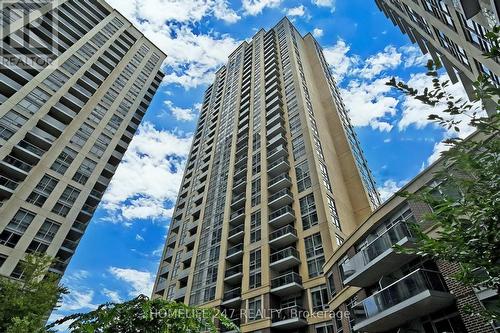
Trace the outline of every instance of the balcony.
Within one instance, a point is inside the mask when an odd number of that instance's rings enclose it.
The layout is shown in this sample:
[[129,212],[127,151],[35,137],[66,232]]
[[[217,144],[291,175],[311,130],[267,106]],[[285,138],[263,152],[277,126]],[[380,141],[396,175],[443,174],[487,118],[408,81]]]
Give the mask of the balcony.
[[438,272],[418,269],[360,302],[355,306],[354,311],[356,319],[355,331],[372,332],[390,331],[407,322],[435,312],[452,304],[455,300],[454,296],[447,291],[444,280]]
[[69,252],[71,252],[73,253],[76,249],[78,245],[78,242],[67,239],[65,239],[60,247],[65,249]]
[[19,183],[6,177],[2,176],[0,176],[0,194],[4,194],[5,196],[9,197],[13,194]]
[[268,176],[273,177],[288,171],[290,168],[290,166],[288,162],[286,157],[282,157],[282,158],[276,160],[268,165]]
[[178,289],[174,296],[174,300],[182,302],[184,301],[184,299],[186,292],[187,287],[183,287],[183,288]]
[[271,327],[277,328],[291,332],[299,328],[305,327],[307,326],[306,313],[305,309],[300,306],[296,305],[294,306],[278,309],[272,312],[272,323]]
[[246,179],[244,178],[242,178],[234,182],[233,186],[233,190],[235,193],[239,193],[244,192],[244,191],[246,188]]
[[179,271],[177,275],[177,280],[184,280],[188,278],[189,276],[190,270],[191,272],[190,268],[186,268],[184,269]]
[[277,134],[285,134],[286,132],[284,125],[281,123],[279,123],[275,125],[267,130],[266,136],[269,138],[270,137],[272,137]]
[[237,283],[240,283],[243,275],[243,268],[242,264],[241,264],[231,267],[226,270],[225,275],[224,282],[228,283],[233,285]]
[[184,253],[182,257],[182,261],[184,262],[189,261],[192,259],[193,255],[193,250],[191,250],[189,251]]
[[271,233],[269,237],[269,245],[274,248],[282,248],[286,246],[289,246],[293,244],[298,240],[297,233],[296,229],[291,225],[287,225]]
[[394,225],[376,238],[347,261],[341,265],[341,271],[343,274],[344,284],[353,286],[364,287],[369,286],[378,281],[383,274],[390,271],[395,267],[400,267],[417,256],[410,254],[400,254],[395,251],[394,245],[398,245],[406,247],[410,247],[414,245],[414,239],[408,224],[402,221]]
[[282,271],[296,266],[301,263],[299,254],[297,250],[293,247],[289,247],[287,248],[271,254],[270,259],[270,267],[278,271]]
[[280,145],[282,145],[286,144],[286,140],[285,136],[281,133],[277,135],[268,140],[267,149],[269,150]]
[[5,172],[4,176],[12,175],[16,178],[25,178],[32,168],[32,165],[22,161],[21,160],[10,155],[9,155],[4,158],[4,161],[0,161],[0,165]]
[[271,179],[268,183],[268,190],[274,192],[276,192],[286,188],[290,188],[291,184],[292,184],[291,179],[288,175],[289,174],[283,174]]
[[241,302],[241,288],[235,288],[224,292],[222,305],[229,307],[232,307],[239,306]]
[[268,120],[267,121],[267,127],[270,128],[275,125],[278,124],[284,125],[285,123],[285,121],[282,115],[280,114],[276,114],[276,115],[272,117]]
[[170,270],[170,267],[168,266],[165,266],[161,267],[161,268],[159,272],[159,276],[162,277],[166,278],[167,277]]
[[241,243],[229,248],[228,247],[226,259],[227,260],[232,263],[237,262],[241,262],[241,261],[243,254],[243,243]]
[[43,155],[46,151],[36,146],[25,140],[21,140],[17,145],[16,148],[21,152],[27,157],[32,159],[39,160]]
[[287,188],[285,188],[275,193],[268,198],[269,206],[270,207],[275,209],[276,208],[283,207],[283,206],[291,204],[293,201],[293,195],[291,191]]
[[246,167],[242,167],[237,169],[234,171],[234,179],[238,179],[238,180],[245,177],[247,172],[247,168]]
[[267,159],[269,163],[271,163],[278,159],[283,157],[288,156],[288,152],[285,145],[281,145],[281,146],[276,147],[273,149],[268,151],[267,155]]
[[235,209],[242,207],[245,203],[246,199],[246,193],[240,193],[239,195],[233,196],[231,204],[231,207]]
[[301,291],[304,289],[302,285],[302,279],[299,273],[291,272],[284,275],[278,277],[271,280],[271,293],[280,296],[292,295]]
[[241,224],[237,226],[230,229],[228,237],[228,241],[233,242],[239,242],[243,239],[244,235],[244,224]]
[[286,206],[274,211],[268,216],[269,220],[269,225],[270,223],[273,227],[278,228],[290,223],[294,221],[295,217],[293,209],[289,206]]
[[245,210],[246,209],[242,208],[238,210],[233,212],[230,217],[230,224],[236,225],[239,224],[244,221],[245,217]]

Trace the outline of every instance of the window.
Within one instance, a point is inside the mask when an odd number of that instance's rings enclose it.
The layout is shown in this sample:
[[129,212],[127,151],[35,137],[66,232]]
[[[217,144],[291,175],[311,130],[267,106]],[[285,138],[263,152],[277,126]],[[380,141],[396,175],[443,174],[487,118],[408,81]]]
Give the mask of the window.
[[60,70],[56,70],[42,82],[46,85],[52,90],[54,91],[54,92],[59,90],[67,81],[70,78],[65,74],[60,71]]
[[64,191],[61,196],[58,202],[57,202],[52,210],[52,212],[61,216],[66,217],[71,209],[72,206],[75,202],[81,191],[71,186],[68,186]]
[[262,308],[261,310],[262,304],[261,298],[259,295],[258,297],[250,299],[248,302],[248,314],[247,319],[250,321],[257,320],[262,318]]
[[13,248],[17,245],[18,241],[27,229],[35,217],[35,214],[29,211],[22,209],[20,209],[15,215],[0,235],[0,244]]
[[335,225],[337,229],[341,231],[342,230],[341,227],[339,218],[334,199],[329,196],[327,196],[328,207],[330,215],[332,219],[333,224]]
[[334,320],[336,333],[342,333],[344,332],[343,328],[342,317],[341,315],[342,313],[339,307],[334,312]]
[[22,100],[17,104],[17,106],[32,114],[36,113],[47,101],[51,96],[40,88],[36,88],[31,92]]
[[320,233],[315,234],[305,238],[305,243],[307,262],[310,279],[311,278],[321,275],[323,272],[322,267],[324,263],[323,247],[322,245]]
[[28,247],[27,252],[32,253],[34,252],[45,253],[50,244],[54,238],[60,227],[60,224],[54,221],[47,219],[40,228],[35,237]]
[[64,149],[58,157],[51,167],[51,169],[63,175],[66,172],[70,165],[73,161],[77,154],[77,152],[70,148],[66,147]]
[[250,264],[249,269],[250,273],[249,280],[249,288],[251,289],[256,288],[261,286],[261,249],[257,249],[250,252]]
[[110,138],[104,134],[100,134],[94,145],[90,150],[90,152],[99,158],[102,157],[102,156],[110,144],[111,142],[111,138]]
[[301,217],[303,229],[306,230],[318,224],[318,218],[314,199],[314,195],[312,193],[300,199],[299,204],[300,202]]
[[70,141],[73,144],[79,147],[82,148],[94,130],[94,128],[86,123],[83,123],[81,127],[78,130]]
[[251,198],[251,206],[254,207],[261,203],[261,185],[260,178],[258,178],[252,181]]
[[330,300],[331,299],[336,295],[336,291],[334,275],[331,271],[330,273],[327,277],[327,288],[329,296]]
[[47,175],[44,176],[29,196],[26,201],[40,207],[42,207],[48,197],[52,192],[58,183],[57,179]]
[[261,240],[261,213],[262,212],[259,211],[252,213],[251,218],[250,233],[250,237],[251,243],[254,243]]
[[355,306],[357,303],[357,296],[354,296],[347,301],[347,310],[348,310],[350,314],[349,318],[348,318],[351,331],[353,331],[353,328],[356,322],[355,317],[356,319],[355,312]]
[[336,234],[335,236],[336,240],[336,244],[339,246],[341,246],[343,244],[344,240],[342,237]]
[[261,170],[261,156],[260,152],[258,152],[252,156],[252,175],[254,175],[258,174]]
[[302,157],[305,156],[306,151],[305,150],[305,146],[304,142],[303,137],[302,135],[299,135],[292,140],[292,145],[294,160],[296,161]]
[[10,276],[15,279],[23,279],[24,275],[24,269],[25,271],[24,264],[24,263],[20,261],[16,266]]
[[322,285],[311,289],[311,297],[312,301],[313,309],[314,312],[326,310],[328,307],[328,296],[327,289],[326,285]]
[[328,322],[326,323],[324,323],[316,325],[315,328],[316,333],[334,333],[334,331],[333,324]]
[[296,166],[296,169],[295,167],[297,181],[298,191],[301,192],[305,190],[306,189],[311,187],[311,183],[310,172],[308,162],[306,159],[305,161]]
[[84,159],[86,160],[84,160],[75,174],[72,179],[77,182],[81,184],[85,185],[95,168],[97,164],[97,163],[87,158]]

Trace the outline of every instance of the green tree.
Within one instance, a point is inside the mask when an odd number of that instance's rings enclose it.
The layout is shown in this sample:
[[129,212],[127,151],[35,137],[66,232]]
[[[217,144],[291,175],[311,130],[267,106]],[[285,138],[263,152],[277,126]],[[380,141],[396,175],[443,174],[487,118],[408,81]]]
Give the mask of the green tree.
[[213,308],[201,308],[193,307],[180,303],[168,301],[161,299],[150,299],[142,294],[134,299],[120,304],[108,303],[101,305],[95,310],[88,313],[81,313],[68,316],[51,324],[48,329],[52,328],[64,323],[70,322],[69,328],[72,333],[112,333],[116,332],[125,333],[134,333],[138,332],[145,333],[183,333],[206,332],[217,332],[217,321],[228,330],[239,330],[225,315]]
[[22,279],[18,281],[4,277],[0,277],[0,332],[13,333],[28,333],[45,332],[44,326],[47,319],[53,309],[61,298],[67,291],[63,286],[59,285],[59,277],[55,274],[47,272],[52,262],[50,257],[43,255],[27,255],[21,264],[23,271]]
[[[425,215],[423,220],[433,223],[437,234],[430,236],[416,226],[417,244],[415,249],[405,250],[437,259],[460,263],[460,272],[453,277],[460,283],[476,288],[490,288],[500,293],[500,124],[499,110],[500,89],[491,83],[490,78],[486,75],[481,75],[474,84],[476,98],[471,102],[457,98],[448,92],[449,81],[439,79],[440,64],[429,60],[427,74],[432,80],[432,87],[419,91],[393,78],[387,84],[393,87],[404,94],[431,106],[438,108],[440,114],[430,114],[429,120],[438,124],[448,131],[459,132],[461,123],[465,120],[477,130],[470,138],[464,140],[455,136],[444,141],[451,148],[442,154],[442,168],[434,174],[436,187],[427,187],[415,194],[399,193],[409,199],[427,203],[433,208],[432,212]],[[484,55],[491,58],[500,57],[499,40],[500,27],[495,27],[487,36],[492,46],[491,51]],[[487,319],[500,320],[500,308],[497,303],[490,308],[474,313]],[[485,112],[478,106],[481,102],[488,103],[496,108],[497,113],[489,117],[484,116]]]

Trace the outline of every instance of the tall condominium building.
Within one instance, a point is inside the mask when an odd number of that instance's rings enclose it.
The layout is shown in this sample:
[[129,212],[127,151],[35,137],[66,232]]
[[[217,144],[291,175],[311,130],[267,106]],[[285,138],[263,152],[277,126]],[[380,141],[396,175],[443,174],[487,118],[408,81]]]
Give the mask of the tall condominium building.
[[[497,290],[485,289],[476,289],[456,282],[453,276],[460,272],[460,264],[399,252],[393,246],[415,247],[416,239],[412,225],[417,224],[429,235],[436,235],[436,229],[432,222],[425,219],[425,215],[432,210],[429,205],[399,196],[393,196],[382,205],[328,258],[324,267],[327,283],[329,308],[335,315],[332,324],[336,329],[327,332],[411,333],[500,333],[500,321],[488,321],[474,314],[482,311],[486,308],[492,311],[498,308],[500,297]],[[439,161],[409,182],[403,190],[414,193],[425,187],[431,186],[436,196],[444,194],[446,189],[433,179],[437,171],[443,168],[443,161]]]
[[371,175],[341,98],[319,45],[309,33],[303,38],[286,18],[269,31],[260,30],[250,42],[241,44],[229,57],[229,62],[216,73],[215,80],[205,93],[199,121],[173,216],[153,293],[153,297],[161,297],[189,304],[225,309],[244,332],[299,331],[316,328],[320,332],[327,332],[331,319],[321,315],[306,317],[304,311],[319,312],[327,308],[327,290],[323,273],[324,258],[335,250],[379,204],[379,198]]
[[121,15],[102,0],[71,0],[49,1],[7,0],[0,3],[0,137],[0,274],[19,279],[23,274],[19,264],[26,253],[41,252],[57,258],[52,271],[62,274],[74,252],[93,214],[163,77],[160,67],[165,55],[149,41]]
[[[500,2],[496,0],[374,0],[382,12],[410,38],[413,43],[417,43],[424,54],[428,53],[435,59],[439,59],[449,74],[450,80],[454,83],[461,81],[469,97],[473,97],[473,83],[481,73],[489,75],[494,84],[500,85],[500,58],[487,58],[482,54],[491,50],[492,45],[485,37],[487,32],[500,23]],[[496,113],[495,106],[486,101],[485,105],[488,112],[492,114]]]

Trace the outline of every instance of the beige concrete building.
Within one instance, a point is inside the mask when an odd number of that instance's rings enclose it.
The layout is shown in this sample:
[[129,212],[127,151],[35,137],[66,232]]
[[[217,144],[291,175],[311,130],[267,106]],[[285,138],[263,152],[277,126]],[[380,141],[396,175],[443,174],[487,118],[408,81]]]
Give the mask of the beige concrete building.
[[166,56],[123,17],[102,0],[67,0],[49,1],[7,0],[0,3],[0,128],[0,274],[18,279],[23,275],[19,265],[25,253],[40,252],[56,257],[53,271],[62,275],[85,230],[163,77],[160,67]]
[[[473,98],[473,82],[483,73],[489,75],[494,84],[500,85],[500,59],[496,58],[492,59],[486,58],[483,53],[490,51],[493,45],[484,37],[494,26],[499,24],[500,4],[499,0],[374,0],[382,12],[410,38],[413,43],[417,43],[424,54],[430,54],[433,59],[439,59],[449,74],[450,80],[454,83],[461,81],[469,97]],[[486,102],[486,106],[489,113],[496,112],[494,106]]]
[[286,18],[269,31],[260,30],[251,40],[240,45],[229,57],[228,63],[217,72],[214,82],[206,91],[198,124],[152,295],[189,304],[223,308],[244,332],[332,332],[333,322],[324,311],[328,306],[326,283],[322,268],[326,260],[380,203],[373,180],[337,88],[323,56],[321,48],[310,34],[302,37]]
[[[424,215],[431,211],[431,207],[426,204],[408,200],[399,196],[393,196],[382,205],[346,239],[344,243],[328,258],[324,267],[327,284],[329,308],[334,318],[335,332],[404,333],[493,333],[500,332],[500,322],[489,322],[468,312],[466,307],[478,312],[485,308],[496,309],[499,296],[496,290],[478,290],[458,284],[452,277],[460,271],[459,263],[438,261],[412,254],[402,254],[393,246],[414,247],[416,239],[412,231],[411,224],[418,224],[428,235],[436,235],[436,226],[424,220]],[[444,166],[440,160],[418,175],[405,186],[402,190],[414,193],[427,186],[433,187],[436,195],[443,194],[443,189],[433,179],[436,171]]]

